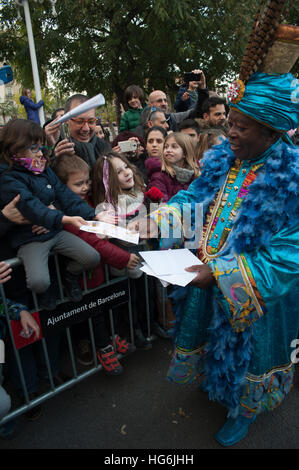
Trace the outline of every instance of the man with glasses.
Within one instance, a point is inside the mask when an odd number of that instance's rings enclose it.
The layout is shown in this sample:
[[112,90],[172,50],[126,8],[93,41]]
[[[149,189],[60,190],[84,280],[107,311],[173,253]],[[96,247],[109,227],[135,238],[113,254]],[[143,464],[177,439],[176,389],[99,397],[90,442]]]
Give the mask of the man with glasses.
[[[148,102],[149,106],[154,107],[159,107],[164,111],[169,128],[169,130],[174,131],[174,132],[178,130],[178,126],[183,120],[187,119],[193,115],[195,111],[195,107],[183,112],[173,113],[168,113],[169,105],[168,100],[166,95],[163,91],[159,90],[155,90],[151,92],[148,98]],[[206,92],[206,90],[203,91]]]
[[[67,122],[69,137],[65,139],[61,140],[56,143],[59,138],[59,132],[61,124],[45,127],[48,143],[55,146],[54,154],[56,159],[60,155],[65,154],[72,155],[76,154],[83,159],[92,167],[99,156],[102,155],[111,150],[110,144],[105,140],[98,137],[95,132],[97,123],[96,113],[96,109],[92,109],[68,121]],[[78,106],[89,99],[87,96],[80,94],[75,94],[66,101],[64,111],[66,113]]]
[[168,112],[168,100],[166,95],[163,91],[157,90],[153,90],[155,91],[151,92],[148,98],[148,105],[152,107],[157,107],[161,108],[164,112]]

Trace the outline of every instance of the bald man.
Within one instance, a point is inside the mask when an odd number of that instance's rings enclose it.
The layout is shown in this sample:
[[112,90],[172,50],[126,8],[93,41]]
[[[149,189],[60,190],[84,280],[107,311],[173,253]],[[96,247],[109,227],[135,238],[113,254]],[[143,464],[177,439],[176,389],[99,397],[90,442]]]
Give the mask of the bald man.
[[163,91],[157,90],[153,90],[155,91],[151,92],[148,98],[148,105],[152,107],[155,107],[163,109],[164,113],[168,111],[168,100],[166,95]]
[[171,113],[167,112],[168,110],[168,100],[166,95],[163,91],[159,90],[155,90],[151,92],[148,98],[148,106],[162,109],[165,113],[166,118],[169,126],[169,130],[173,131],[177,131],[177,127],[180,122],[188,118],[190,113],[191,109],[187,111],[178,113]]

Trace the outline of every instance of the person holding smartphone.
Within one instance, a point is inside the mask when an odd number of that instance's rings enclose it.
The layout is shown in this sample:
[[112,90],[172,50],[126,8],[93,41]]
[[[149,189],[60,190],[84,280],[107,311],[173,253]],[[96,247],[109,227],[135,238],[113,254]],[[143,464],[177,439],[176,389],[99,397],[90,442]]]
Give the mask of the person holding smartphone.
[[198,98],[198,94],[197,91],[198,87],[202,88],[206,87],[205,83],[205,79],[204,75],[202,71],[197,69],[189,73],[184,73],[184,84],[180,86],[175,102],[174,107],[177,112],[183,112],[188,110],[191,108],[196,106]]
[[129,160],[131,164],[137,167],[140,174],[147,183],[147,175],[145,167],[145,161],[146,157],[145,150],[146,145],[144,139],[136,133],[129,131],[123,131],[112,141],[111,145],[113,151],[121,154]]
[[188,109],[184,111],[177,112],[170,112],[169,108],[169,104],[166,93],[161,90],[154,90],[149,94],[148,99],[148,105],[152,107],[160,107],[165,114],[170,131],[176,132],[178,130],[178,126],[183,120],[191,118],[193,119],[202,117],[201,105],[209,96],[209,91],[206,87],[206,83],[205,76],[203,71],[198,69],[194,69],[192,73],[201,74],[199,80],[188,80],[191,81],[199,81],[199,84],[197,88],[197,92],[198,96],[197,105],[192,106]]

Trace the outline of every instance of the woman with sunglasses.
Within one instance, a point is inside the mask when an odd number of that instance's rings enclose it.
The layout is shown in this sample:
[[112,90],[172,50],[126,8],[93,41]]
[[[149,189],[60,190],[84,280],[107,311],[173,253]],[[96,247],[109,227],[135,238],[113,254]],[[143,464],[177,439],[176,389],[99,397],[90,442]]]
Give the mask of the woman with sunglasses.
[[[25,218],[31,222],[27,225],[20,225],[13,227],[10,233],[12,248],[17,251],[17,256],[22,259],[26,274],[27,287],[38,295],[39,307],[51,310],[55,308],[55,294],[52,289],[48,265],[48,259],[50,250],[63,255],[68,259],[64,271],[63,282],[68,298],[73,301],[79,301],[83,296],[78,282],[80,273],[84,270],[94,268],[99,262],[99,253],[78,237],[62,229],[65,224],[70,224],[78,228],[87,222],[83,219],[92,220],[95,216],[95,211],[65,186],[48,166],[48,159],[45,153],[47,149],[42,146],[45,137],[43,129],[37,123],[20,119],[15,119],[6,124],[1,130],[0,135],[0,207],[3,207],[19,193],[20,197],[17,207]],[[32,224],[37,224],[48,229],[47,233],[32,234]]]

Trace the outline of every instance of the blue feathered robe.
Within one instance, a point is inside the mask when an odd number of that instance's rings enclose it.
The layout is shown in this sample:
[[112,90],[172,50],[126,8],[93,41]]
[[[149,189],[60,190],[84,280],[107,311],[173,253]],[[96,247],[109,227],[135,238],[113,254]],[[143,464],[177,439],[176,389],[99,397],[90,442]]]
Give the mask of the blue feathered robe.
[[[206,290],[190,285],[185,288],[176,287],[172,295],[176,313],[175,336],[175,350],[168,373],[169,380],[179,383],[189,383],[200,375],[204,375],[210,398],[218,401],[229,409],[229,415],[235,417],[240,414],[249,417],[278,406],[292,386],[294,369],[292,358],[299,325],[298,304],[299,282],[299,151],[280,139],[257,160],[237,161],[227,141],[214,147],[205,154],[201,176],[192,183],[187,191],[181,191],[151,216],[159,223],[163,238],[163,226],[177,226],[184,206],[184,217],[188,209],[192,228],[196,231],[196,205],[203,204],[203,229],[198,251],[198,258],[211,267],[216,281],[214,286]],[[173,237],[161,239],[161,249],[167,249],[179,241]]]

